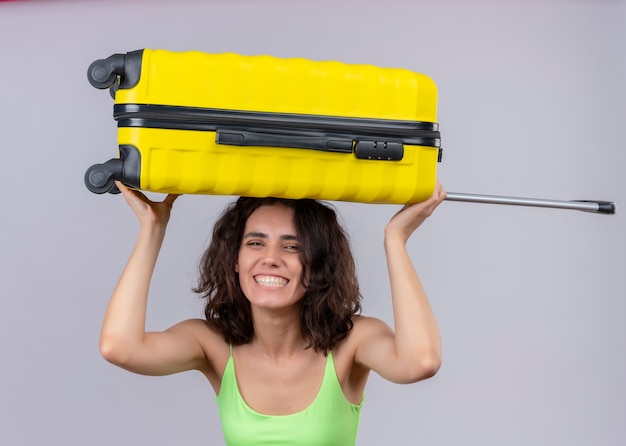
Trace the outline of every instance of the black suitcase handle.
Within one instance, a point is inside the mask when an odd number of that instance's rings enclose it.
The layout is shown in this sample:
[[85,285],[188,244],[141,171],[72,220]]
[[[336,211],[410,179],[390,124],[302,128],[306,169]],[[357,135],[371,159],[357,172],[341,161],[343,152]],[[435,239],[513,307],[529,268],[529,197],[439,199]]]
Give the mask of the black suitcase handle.
[[315,136],[295,135],[268,133],[234,130],[226,130],[218,129],[216,133],[216,144],[242,146],[279,147],[288,148],[298,148],[325,151],[348,153],[352,153],[353,147],[353,143],[352,139],[331,138],[324,136]]
[[217,129],[216,134],[216,143],[225,145],[246,146],[275,147],[306,149],[331,152],[352,153],[359,159],[398,161],[402,159],[404,154],[403,142],[371,139],[360,139],[355,140],[351,138],[319,135],[313,136],[309,135],[266,133],[243,130]]

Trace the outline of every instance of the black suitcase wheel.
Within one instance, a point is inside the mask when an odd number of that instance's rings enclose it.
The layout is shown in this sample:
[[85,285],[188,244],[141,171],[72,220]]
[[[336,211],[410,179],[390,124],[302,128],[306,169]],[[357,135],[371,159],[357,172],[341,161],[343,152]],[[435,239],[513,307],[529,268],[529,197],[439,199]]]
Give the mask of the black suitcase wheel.
[[124,72],[125,55],[116,54],[105,59],[99,59],[90,64],[87,73],[88,80],[93,87],[100,89],[105,89],[110,87],[116,83],[118,76],[122,76]]
[[121,193],[115,184],[115,180],[121,180],[122,160],[118,159],[113,159],[103,164],[96,164],[87,169],[84,178],[85,186],[92,192],[97,194],[112,193]]

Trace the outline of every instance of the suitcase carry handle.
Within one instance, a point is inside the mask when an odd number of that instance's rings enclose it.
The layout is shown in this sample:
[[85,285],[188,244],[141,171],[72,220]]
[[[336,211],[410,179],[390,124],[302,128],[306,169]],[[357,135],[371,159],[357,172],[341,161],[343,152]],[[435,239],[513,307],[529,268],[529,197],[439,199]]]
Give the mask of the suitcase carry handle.
[[216,133],[216,144],[242,146],[279,147],[288,148],[298,148],[324,151],[348,153],[352,152],[353,143],[352,139],[333,138],[322,136],[309,136],[278,134],[272,134],[256,132],[235,130],[226,130],[218,129]]
[[292,134],[284,134],[266,133],[243,130],[217,129],[216,134],[216,143],[225,145],[246,146],[275,147],[306,149],[330,152],[353,153],[357,159],[370,159],[377,160],[398,161],[402,159],[404,154],[404,147],[402,142],[393,141],[365,140],[360,139],[355,141],[351,138],[328,136],[316,136]]
[[485,195],[461,193],[454,193],[452,192],[447,194],[446,201],[453,201],[479,203],[496,204],[541,207],[578,210],[588,212],[603,214],[615,214],[616,207],[614,202],[604,201],[585,200],[567,201],[527,198]]

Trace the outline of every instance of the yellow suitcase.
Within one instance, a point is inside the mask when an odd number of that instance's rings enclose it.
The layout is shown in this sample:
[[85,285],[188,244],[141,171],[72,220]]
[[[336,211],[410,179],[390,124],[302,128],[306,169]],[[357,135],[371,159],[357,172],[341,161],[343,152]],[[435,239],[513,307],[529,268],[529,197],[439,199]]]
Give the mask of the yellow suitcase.
[[110,88],[115,99],[114,116],[118,124],[119,157],[89,168],[85,174],[85,185],[94,193],[117,192],[113,180],[119,180],[133,188],[156,192],[320,199],[374,203],[406,203],[422,201],[430,196],[435,186],[437,165],[440,160],[440,136],[436,117],[437,91],[434,82],[425,75],[406,70],[327,61],[319,62],[296,58],[284,59],[268,56],[251,56],[143,49],[95,61],[88,69],[88,79],[95,88]]

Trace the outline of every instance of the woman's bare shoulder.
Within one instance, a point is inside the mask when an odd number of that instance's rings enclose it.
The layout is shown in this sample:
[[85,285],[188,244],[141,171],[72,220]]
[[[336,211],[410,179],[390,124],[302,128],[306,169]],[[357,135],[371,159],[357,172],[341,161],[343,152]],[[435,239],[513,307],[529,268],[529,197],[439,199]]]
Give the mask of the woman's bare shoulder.
[[225,342],[224,338],[210,321],[196,318],[184,320],[173,326],[168,330],[175,330],[193,337],[202,349],[206,358],[213,367],[220,371],[222,363],[224,366],[230,353],[229,345]]
[[359,315],[354,315],[352,318],[352,328],[346,337],[338,343],[334,350],[336,350],[341,354],[346,354],[349,356],[353,356],[357,348],[363,341],[365,339],[373,334],[390,333],[391,331],[390,327],[380,319],[374,317]]
[[375,317],[360,315],[354,315],[352,318],[353,328],[351,332],[357,338],[371,334],[376,333],[391,332],[391,329],[387,323],[380,319]]

